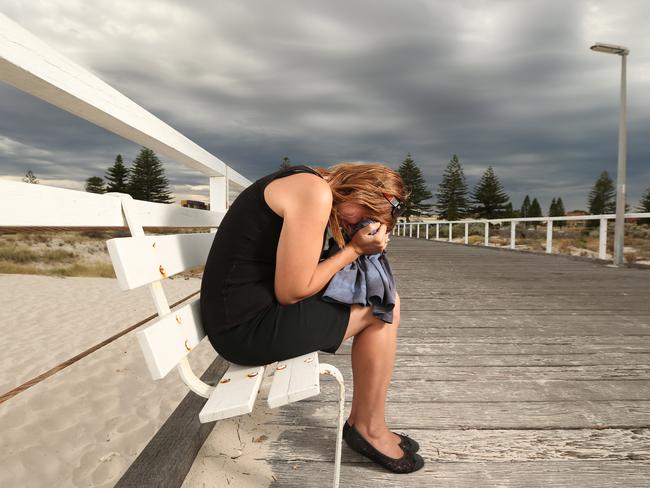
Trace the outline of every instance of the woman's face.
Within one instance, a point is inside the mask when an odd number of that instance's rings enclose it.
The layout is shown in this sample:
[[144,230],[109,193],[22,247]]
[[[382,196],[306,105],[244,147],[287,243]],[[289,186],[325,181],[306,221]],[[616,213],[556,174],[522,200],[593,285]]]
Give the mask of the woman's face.
[[366,217],[366,209],[362,205],[350,202],[343,202],[334,206],[338,214],[340,222],[346,231],[350,232],[353,226]]

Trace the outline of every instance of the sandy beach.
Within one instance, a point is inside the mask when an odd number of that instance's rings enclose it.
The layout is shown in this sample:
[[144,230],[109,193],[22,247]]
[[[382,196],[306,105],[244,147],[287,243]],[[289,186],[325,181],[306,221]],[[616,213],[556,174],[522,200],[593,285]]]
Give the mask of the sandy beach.
[[[174,371],[162,380],[154,382],[147,371],[133,331],[12,398],[0,404],[0,486],[20,488],[113,486],[186,394],[188,390]],[[120,290],[115,279],[103,278],[62,278],[43,276],[1,274],[0,279],[0,295],[6,305],[0,311],[0,344],[4,353],[0,357],[0,394],[6,392],[154,313],[153,302],[146,287],[126,292]],[[271,480],[270,470],[265,465],[262,452],[273,432],[258,428],[264,416],[271,414],[261,406],[255,414],[220,423],[204,447],[205,454],[192,470],[183,486],[228,486],[215,478],[230,479],[245,470],[244,482],[230,486],[265,486],[264,480]],[[200,279],[175,278],[162,283],[171,303],[200,289]],[[190,358],[196,372],[203,372],[216,355],[205,340]],[[246,470],[232,466],[245,464]]]

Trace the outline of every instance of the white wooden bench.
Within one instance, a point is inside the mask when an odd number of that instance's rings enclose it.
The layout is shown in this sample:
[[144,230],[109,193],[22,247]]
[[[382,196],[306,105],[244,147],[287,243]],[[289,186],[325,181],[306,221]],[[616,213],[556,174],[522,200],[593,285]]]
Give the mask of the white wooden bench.
[[[134,201],[128,194],[108,193],[121,199],[122,206],[132,237],[116,238],[107,241],[107,246],[121,290],[130,290],[148,284],[159,316],[153,323],[137,332],[137,338],[153,380],[162,379],[175,367],[189,389],[208,400],[199,414],[200,423],[206,423],[252,412],[254,403],[268,366],[252,367],[232,364],[216,387],[201,381],[190,368],[187,356],[206,336],[201,321],[199,298],[171,312],[160,281],[188,269],[205,264],[215,235],[211,233],[146,236],[131,209]],[[268,398],[268,405],[273,408],[320,394],[319,376],[324,373],[332,376],[339,382],[339,413],[336,439],[334,487],[339,485],[342,431],[344,420],[344,383],[340,371],[332,365],[319,363],[317,351],[277,363],[273,372],[272,383]]]

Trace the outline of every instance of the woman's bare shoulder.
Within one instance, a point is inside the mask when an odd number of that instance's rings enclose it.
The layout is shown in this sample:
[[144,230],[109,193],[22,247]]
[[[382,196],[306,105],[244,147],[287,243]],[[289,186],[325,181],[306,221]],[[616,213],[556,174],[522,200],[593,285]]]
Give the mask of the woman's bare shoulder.
[[329,204],[331,207],[332,195],[329,184],[322,178],[311,173],[298,173],[274,180],[268,184],[264,190],[264,197],[266,202],[273,211],[282,218],[288,206],[299,204],[306,199],[313,201],[318,201],[325,205]]

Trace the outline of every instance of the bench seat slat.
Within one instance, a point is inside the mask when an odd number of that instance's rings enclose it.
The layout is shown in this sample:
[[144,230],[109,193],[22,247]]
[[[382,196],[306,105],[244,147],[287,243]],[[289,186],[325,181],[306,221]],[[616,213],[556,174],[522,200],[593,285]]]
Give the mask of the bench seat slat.
[[116,238],[107,241],[107,246],[121,290],[129,290],[158,281],[194,267],[205,265],[215,236],[214,232],[160,236],[151,236]]
[[252,412],[254,403],[264,375],[264,366],[254,367],[232,364],[224,375],[199,414],[200,423],[205,423],[245,414]]
[[200,343],[205,336],[200,317],[200,299],[196,298],[191,302],[160,318],[137,333],[137,337],[148,367],[153,379],[159,379],[165,376]]
[[279,362],[274,373],[272,385],[268,397],[268,403],[271,408],[274,408],[320,394],[320,378],[318,356],[318,352],[313,352],[308,354],[287,360]]

